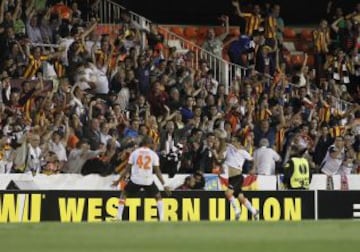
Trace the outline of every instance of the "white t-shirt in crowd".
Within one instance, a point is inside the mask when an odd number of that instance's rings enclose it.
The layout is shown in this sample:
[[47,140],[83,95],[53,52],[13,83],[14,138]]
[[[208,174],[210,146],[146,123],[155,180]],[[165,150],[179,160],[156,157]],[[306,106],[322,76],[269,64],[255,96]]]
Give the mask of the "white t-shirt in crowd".
[[60,161],[67,161],[67,156],[66,149],[63,143],[61,142],[60,141],[57,145],[54,141],[50,140],[49,143],[49,150],[55,153]]
[[65,49],[62,55],[61,59],[64,65],[67,66],[69,65],[68,56],[68,51],[71,44],[75,41],[74,38],[63,38],[60,42],[60,48],[65,48]]
[[159,158],[157,154],[149,148],[145,147],[140,147],[133,151],[130,155],[128,163],[132,166],[131,169],[131,176],[130,178],[133,183],[140,185],[150,185],[154,182],[153,175],[153,170],[154,166],[159,166]]
[[254,158],[254,165],[258,175],[274,175],[275,173],[275,162],[277,162],[281,160],[281,158],[279,154],[271,148],[263,146],[255,150],[253,158]]
[[96,68],[95,72],[96,78],[97,76],[95,83],[96,88],[95,89],[96,94],[107,94],[109,91],[109,83],[108,79],[106,75],[106,69],[105,67],[101,69]]
[[331,157],[330,153],[337,150],[335,145],[331,145],[328,150],[326,155],[323,161],[321,166],[322,166],[321,170],[324,174],[329,175],[333,175],[337,174],[341,166],[345,156],[345,150],[343,149],[335,159]]

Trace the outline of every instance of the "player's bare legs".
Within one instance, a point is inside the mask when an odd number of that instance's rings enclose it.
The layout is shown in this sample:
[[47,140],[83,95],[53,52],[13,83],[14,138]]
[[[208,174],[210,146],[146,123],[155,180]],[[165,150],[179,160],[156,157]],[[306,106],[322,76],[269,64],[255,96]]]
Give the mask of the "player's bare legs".
[[122,191],[119,199],[118,210],[117,218],[118,220],[122,220],[122,217],[124,208],[127,195],[125,191]]
[[163,207],[163,203],[162,198],[160,192],[158,192],[155,196],[156,202],[157,200],[157,204],[158,212],[159,220],[162,221],[164,220]]
[[244,204],[246,208],[250,211],[256,220],[260,219],[259,218],[259,211],[253,207],[249,200],[245,197],[243,193],[239,193],[238,198],[241,204]]
[[225,196],[229,201],[232,207],[234,208],[235,212],[235,217],[237,221],[240,218],[241,210],[236,203],[236,199],[233,194],[234,194],[234,190],[233,190],[229,188],[225,192]]

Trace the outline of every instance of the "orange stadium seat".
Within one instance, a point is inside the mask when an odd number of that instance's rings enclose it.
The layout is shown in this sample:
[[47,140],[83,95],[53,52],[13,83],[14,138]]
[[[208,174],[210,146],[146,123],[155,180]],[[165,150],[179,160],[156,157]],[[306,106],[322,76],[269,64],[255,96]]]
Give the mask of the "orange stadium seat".
[[286,27],[284,29],[284,35],[285,39],[295,39],[296,37],[296,33],[292,28]]
[[179,36],[183,37],[184,35],[184,29],[181,27],[171,27],[170,30],[171,31]]
[[237,37],[240,36],[241,32],[240,34],[240,28],[236,27],[237,28],[230,28],[230,35],[233,36]]
[[61,19],[70,19],[72,12],[71,8],[61,3],[55,4],[52,8],[51,12],[54,13],[59,13]]
[[301,36],[302,40],[308,41],[312,41],[313,37],[312,34],[312,30],[310,29],[306,29],[306,28],[301,31]]
[[192,26],[188,26],[190,27],[186,27],[184,30],[184,35],[186,39],[195,39],[197,36],[197,28]]
[[197,30],[198,38],[202,38],[202,39],[206,38],[208,32],[208,28],[206,27],[201,27]]
[[311,67],[315,66],[314,65],[314,60],[315,62],[314,55],[310,54],[312,55],[308,55],[307,65]]

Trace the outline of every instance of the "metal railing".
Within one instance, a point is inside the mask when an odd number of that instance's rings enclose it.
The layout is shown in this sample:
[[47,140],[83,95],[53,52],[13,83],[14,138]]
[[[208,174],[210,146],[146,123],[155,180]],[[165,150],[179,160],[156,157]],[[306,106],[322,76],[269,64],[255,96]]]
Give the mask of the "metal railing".
[[[167,46],[169,41],[174,40],[178,41],[180,43],[180,47],[186,52],[190,52],[194,55],[191,59],[191,67],[198,69],[202,61],[206,61],[209,67],[214,70],[214,78],[221,83],[225,85],[226,94],[232,86],[234,78],[241,80],[246,76],[248,76],[249,72],[254,70],[226,61],[222,58],[215,55],[210,52],[205,50],[198,45],[186,39],[171,31],[164,26],[159,25],[160,32],[164,35],[165,43]],[[111,0],[103,0],[98,2],[98,13],[101,23],[115,26],[120,18],[121,13],[127,9]],[[130,11],[129,12],[132,22],[138,25],[142,29],[149,30],[150,25],[152,22],[144,17],[134,12]],[[341,99],[337,97],[332,97],[333,102],[332,107],[341,111],[346,111],[353,103]],[[263,84],[268,86],[272,79],[271,77],[264,77],[268,80]],[[143,33],[142,42],[144,48],[146,44],[146,37]],[[298,86],[292,83],[288,83],[293,86]],[[311,92],[315,92],[315,90],[311,90]]]

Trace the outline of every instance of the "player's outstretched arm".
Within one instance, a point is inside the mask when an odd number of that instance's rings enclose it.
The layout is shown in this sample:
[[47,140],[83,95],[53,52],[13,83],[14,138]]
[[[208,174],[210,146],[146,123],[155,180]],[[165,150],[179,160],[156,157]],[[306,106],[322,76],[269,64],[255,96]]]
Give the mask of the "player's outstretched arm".
[[131,165],[129,164],[127,164],[126,168],[122,170],[120,174],[119,181],[125,178],[128,173],[129,173],[131,169]]
[[164,188],[164,190],[168,196],[171,194],[171,191],[169,187],[167,186],[165,186],[165,182],[164,180],[159,166],[154,166],[154,170],[156,175],[163,186]]

